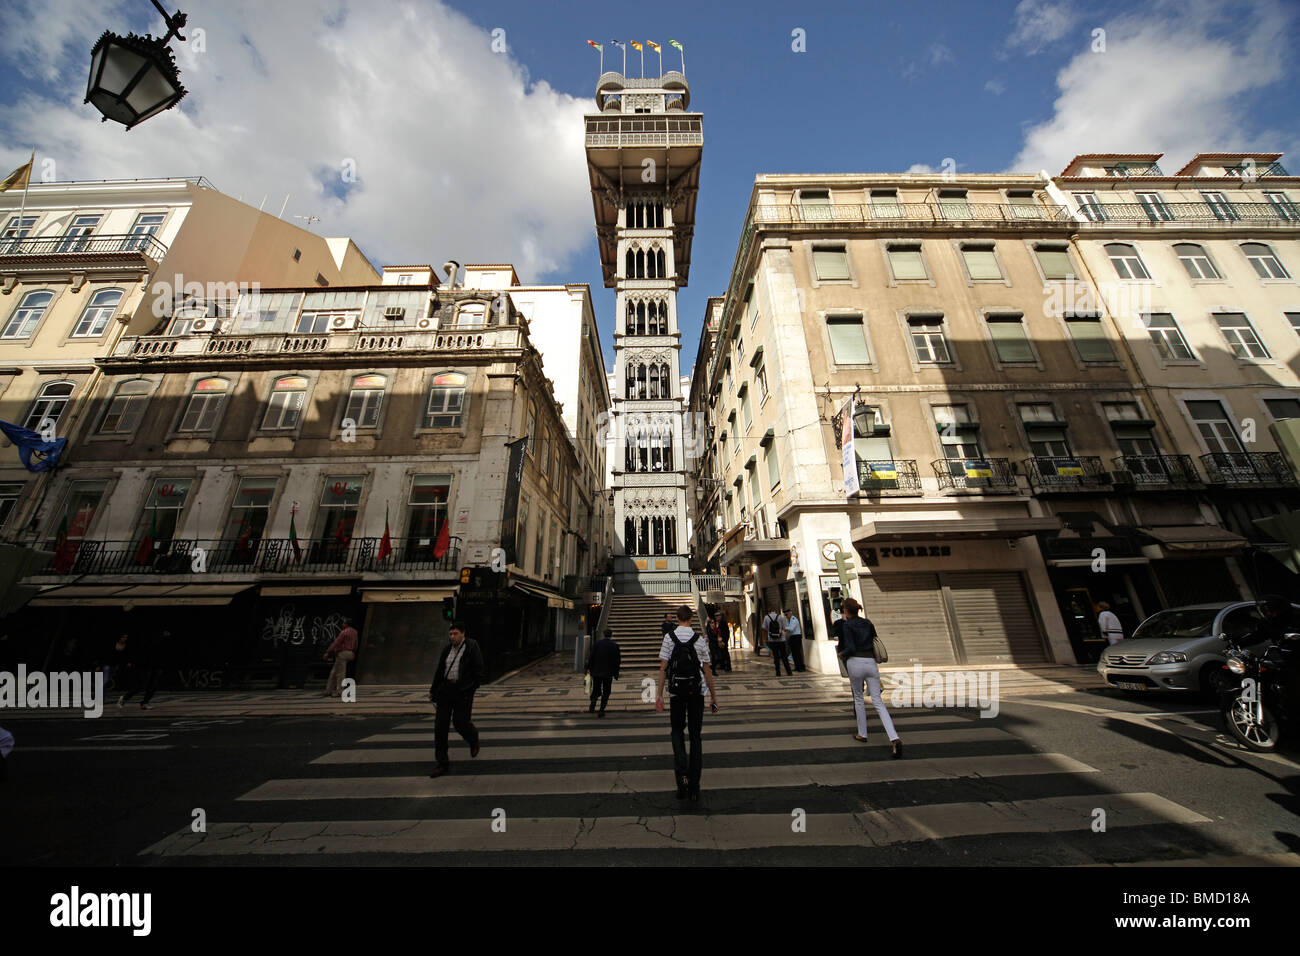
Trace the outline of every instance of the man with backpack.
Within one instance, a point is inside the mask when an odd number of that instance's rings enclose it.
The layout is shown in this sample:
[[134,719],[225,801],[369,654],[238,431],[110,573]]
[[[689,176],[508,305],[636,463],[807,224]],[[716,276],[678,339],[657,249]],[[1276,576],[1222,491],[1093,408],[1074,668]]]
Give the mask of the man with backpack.
[[785,667],[787,675],[793,674],[788,656],[785,623],[778,609],[772,609],[763,620],[763,626],[767,636],[767,643],[773,658],[776,675],[780,676],[782,663]]
[[[655,705],[657,711],[662,713],[665,683],[670,697],[671,732],[678,799],[699,800],[702,765],[701,737],[704,701],[703,685],[707,684],[713,714],[718,712],[716,693],[708,646],[690,626],[693,610],[684,604],[677,611],[678,626],[673,633],[665,635],[659,657],[660,665]],[[688,758],[685,735],[689,730],[690,750]]]

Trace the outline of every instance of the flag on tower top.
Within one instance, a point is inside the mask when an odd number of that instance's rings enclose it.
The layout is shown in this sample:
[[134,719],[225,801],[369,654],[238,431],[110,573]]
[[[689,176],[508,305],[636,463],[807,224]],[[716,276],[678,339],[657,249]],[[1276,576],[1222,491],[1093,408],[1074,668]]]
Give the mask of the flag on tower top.
[[2,180],[0,180],[0,193],[13,188],[20,188],[25,190],[29,185],[30,177],[34,163],[34,150],[28,163],[16,169]]
[[603,45],[599,44],[594,41],[588,40],[587,43],[592,47],[603,53]]
[[621,48],[625,47],[624,41],[610,40],[611,44]]
[[652,41],[646,41],[646,45],[656,52],[661,52],[661,48],[656,42]]
[[680,51],[683,51],[683,46],[679,42],[674,39],[670,38],[669,44]]
[[632,40],[634,41],[629,41],[631,45],[635,50],[640,51],[642,50],[642,44],[638,41]]

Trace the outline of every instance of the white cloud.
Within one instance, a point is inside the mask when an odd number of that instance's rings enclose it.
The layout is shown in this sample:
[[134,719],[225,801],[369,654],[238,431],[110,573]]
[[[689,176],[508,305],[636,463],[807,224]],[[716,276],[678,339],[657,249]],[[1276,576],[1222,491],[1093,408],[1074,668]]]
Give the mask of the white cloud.
[[947,45],[940,43],[936,43],[931,45],[927,52],[926,56],[929,64],[932,68],[936,68],[946,63],[956,63],[956,59],[952,51]]
[[916,163],[908,167],[904,172],[907,174],[930,174],[936,172],[935,168],[928,164],[922,163]]
[[[433,0],[337,0],[326,10],[306,0],[190,0],[187,43],[172,42],[189,96],[179,106],[127,133],[82,104],[90,44],[107,23],[123,33],[132,23],[122,2],[108,9],[68,0],[20,0],[22,6],[8,11],[0,56],[16,64],[31,50],[27,73],[60,93],[46,94],[40,85],[0,107],[0,164],[20,165],[34,144],[39,159],[54,158],[58,180],[203,175],[225,192],[276,213],[289,193],[286,215],[318,215],[317,234],[351,236],[377,262],[512,261],[527,279],[571,266],[592,236],[581,119],[595,104],[531,81],[510,55],[491,52],[492,34]],[[355,160],[357,183],[342,182],[343,162]],[[203,29],[206,51],[195,50],[195,30]],[[51,17],[44,7],[56,1],[65,16]]]
[[1006,89],[1006,83],[999,79],[994,78],[987,81],[984,86],[984,90],[991,93],[996,96],[1000,96]]
[[1023,148],[1010,166],[1011,170],[1059,172],[1073,155],[1085,152],[1166,152],[1165,166],[1175,168],[1200,150],[1290,147],[1295,133],[1250,129],[1240,100],[1283,77],[1290,14],[1278,3],[1266,1],[1234,8],[1226,21],[1207,4],[1181,5],[1162,17],[1123,16],[1106,24],[1106,52],[1080,52],[1056,76],[1059,92],[1051,118],[1027,129]]
[[1047,46],[1063,38],[1076,22],[1076,15],[1068,0],[1054,3],[1049,0],[1021,0],[1013,13],[1013,29],[1006,42],[1008,47],[1023,49],[1028,54],[1037,54]]

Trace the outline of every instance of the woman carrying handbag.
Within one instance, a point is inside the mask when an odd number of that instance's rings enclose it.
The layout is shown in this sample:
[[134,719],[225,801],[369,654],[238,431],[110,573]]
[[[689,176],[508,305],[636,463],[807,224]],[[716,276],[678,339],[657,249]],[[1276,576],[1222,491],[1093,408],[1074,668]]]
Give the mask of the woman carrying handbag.
[[877,659],[888,660],[883,643],[878,637],[873,624],[867,619],[859,616],[861,606],[854,598],[846,598],[843,603],[844,617],[832,625],[831,634],[839,640],[837,652],[845,674],[850,680],[854,702],[857,730],[854,739],[860,742],[867,742],[867,726],[864,687],[865,683],[886,734],[892,745],[891,757],[896,758],[902,757],[902,744],[883,700]]

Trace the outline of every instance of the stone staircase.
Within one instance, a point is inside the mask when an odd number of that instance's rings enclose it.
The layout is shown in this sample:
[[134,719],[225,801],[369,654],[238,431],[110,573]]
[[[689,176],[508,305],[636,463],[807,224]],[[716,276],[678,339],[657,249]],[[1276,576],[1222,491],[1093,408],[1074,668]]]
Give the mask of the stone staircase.
[[[615,593],[612,597],[606,626],[613,631],[613,638],[620,646],[622,671],[657,669],[663,636],[661,627],[665,613],[674,612],[684,604],[695,610],[693,595],[688,592],[684,594],[651,595]],[[703,635],[698,619],[694,617],[690,625]]]

